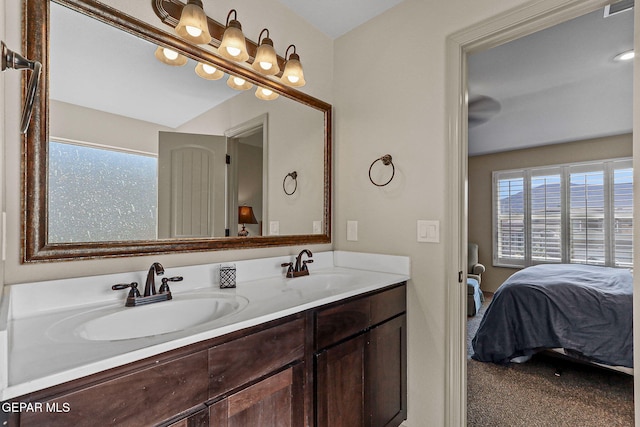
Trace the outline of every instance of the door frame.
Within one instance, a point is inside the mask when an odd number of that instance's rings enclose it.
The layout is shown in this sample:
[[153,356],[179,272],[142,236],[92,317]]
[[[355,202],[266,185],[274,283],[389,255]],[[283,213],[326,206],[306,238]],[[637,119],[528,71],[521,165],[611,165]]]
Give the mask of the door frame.
[[268,133],[268,113],[264,113],[252,119],[226,130],[224,134],[227,140],[227,154],[232,157],[231,163],[227,168],[227,178],[226,195],[227,207],[226,226],[232,236],[237,236],[238,202],[237,188],[238,162],[232,159],[237,159],[237,139],[238,139],[253,133],[260,128],[262,136],[263,158],[262,203],[262,235],[266,235],[265,228],[268,223],[268,171],[269,148]]
[[[566,21],[605,6],[614,1],[592,0],[542,0],[529,2],[452,34],[446,40],[446,129],[448,153],[448,218],[458,218],[451,223],[446,251],[448,261],[446,266],[447,290],[446,341],[445,426],[465,426],[467,421],[466,324],[466,277],[468,228],[468,170],[467,81],[467,55],[494,47]],[[636,57],[636,73],[639,62]],[[640,13],[634,9],[636,16]]]

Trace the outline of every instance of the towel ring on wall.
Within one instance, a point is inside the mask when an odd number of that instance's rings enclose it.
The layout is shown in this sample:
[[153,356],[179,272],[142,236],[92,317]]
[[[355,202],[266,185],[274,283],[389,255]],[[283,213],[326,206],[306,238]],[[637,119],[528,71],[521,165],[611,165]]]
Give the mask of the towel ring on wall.
[[[395,167],[392,161],[392,157],[389,153],[375,160],[374,161],[371,165],[369,169],[369,178],[371,182],[375,185],[379,187],[385,186],[391,182],[394,177],[395,173]],[[392,174],[388,181],[382,184],[376,183],[371,176],[371,171],[374,165],[377,161],[381,161],[385,166],[391,165],[392,167]]]
[[[297,173],[298,172],[294,171],[292,172],[287,174],[284,179],[283,182],[283,189],[286,195],[292,195],[296,192],[297,188]],[[285,185],[288,177],[291,177],[295,184],[293,191],[289,192],[287,190]]]
[[22,112],[20,128],[20,132],[24,134],[27,132],[36,96],[40,78],[42,66],[40,62],[30,60],[7,48],[3,40],[0,44],[0,71],[4,71],[8,69],[24,70],[31,70],[32,74],[29,80],[27,94]]

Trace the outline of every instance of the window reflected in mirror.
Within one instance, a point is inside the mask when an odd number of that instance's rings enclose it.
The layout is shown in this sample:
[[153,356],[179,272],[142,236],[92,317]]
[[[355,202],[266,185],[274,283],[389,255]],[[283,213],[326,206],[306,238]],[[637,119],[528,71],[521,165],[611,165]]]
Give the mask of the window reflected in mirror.
[[157,160],[156,156],[106,147],[93,146],[87,143],[54,141],[49,142],[48,194],[49,242],[64,243],[96,241],[148,240],[157,238],[156,224],[157,220]]

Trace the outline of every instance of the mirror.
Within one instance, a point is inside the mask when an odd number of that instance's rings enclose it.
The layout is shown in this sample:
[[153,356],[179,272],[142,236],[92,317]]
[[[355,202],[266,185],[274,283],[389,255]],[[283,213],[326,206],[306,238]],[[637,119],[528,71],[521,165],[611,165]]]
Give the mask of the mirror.
[[[24,31],[27,55],[47,65],[25,144],[23,195],[24,199],[23,262],[27,262],[290,245],[329,243],[331,232],[331,105],[256,73],[247,66],[232,63],[174,36],[171,28],[162,31],[110,7],[92,1],[74,0],[37,1],[25,0],[28,26]],[[154,59],[156,46],[168,47],[188,57],[186,66],[170,67]],[[198,61],[211,64],[228,73],[219,81],[203,80],[193,71]],[[254,85],[254,89],[240,92],[226,86],[229,75],[240,76]],[[257,86],[269,88],[281,96],[271,101],[259,100],[254,94]],[[252,207],[253,217],[237,216],[248,206]],[[291,180],[291,171],[296,171],[295,192]],[[64,29],[74,29],[71,36]]]

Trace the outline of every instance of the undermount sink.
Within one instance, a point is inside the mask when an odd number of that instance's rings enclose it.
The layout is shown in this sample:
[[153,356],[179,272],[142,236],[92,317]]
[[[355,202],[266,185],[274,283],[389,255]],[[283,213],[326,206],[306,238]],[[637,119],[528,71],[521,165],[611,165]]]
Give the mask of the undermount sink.
[[194,294],[186,296],[177,296],[172,300],[136,307],[112,306],[81,313],[64,319],[51,326],[46,334],[51,338],[61,340],[77,338],[90,341],[114,341],[132,339],[165,334],[188,329],[214,321],[239,311],[249,303],[245,298],[234,295],[230,296],[217,294]]
[[328,290],[335,288],[344,286],[354,280],[352,275],[338,272],[310,272],[309,276],[303,276],[290,279],[287,279],[286,285],[290,288],[295,289],[305,289]]

